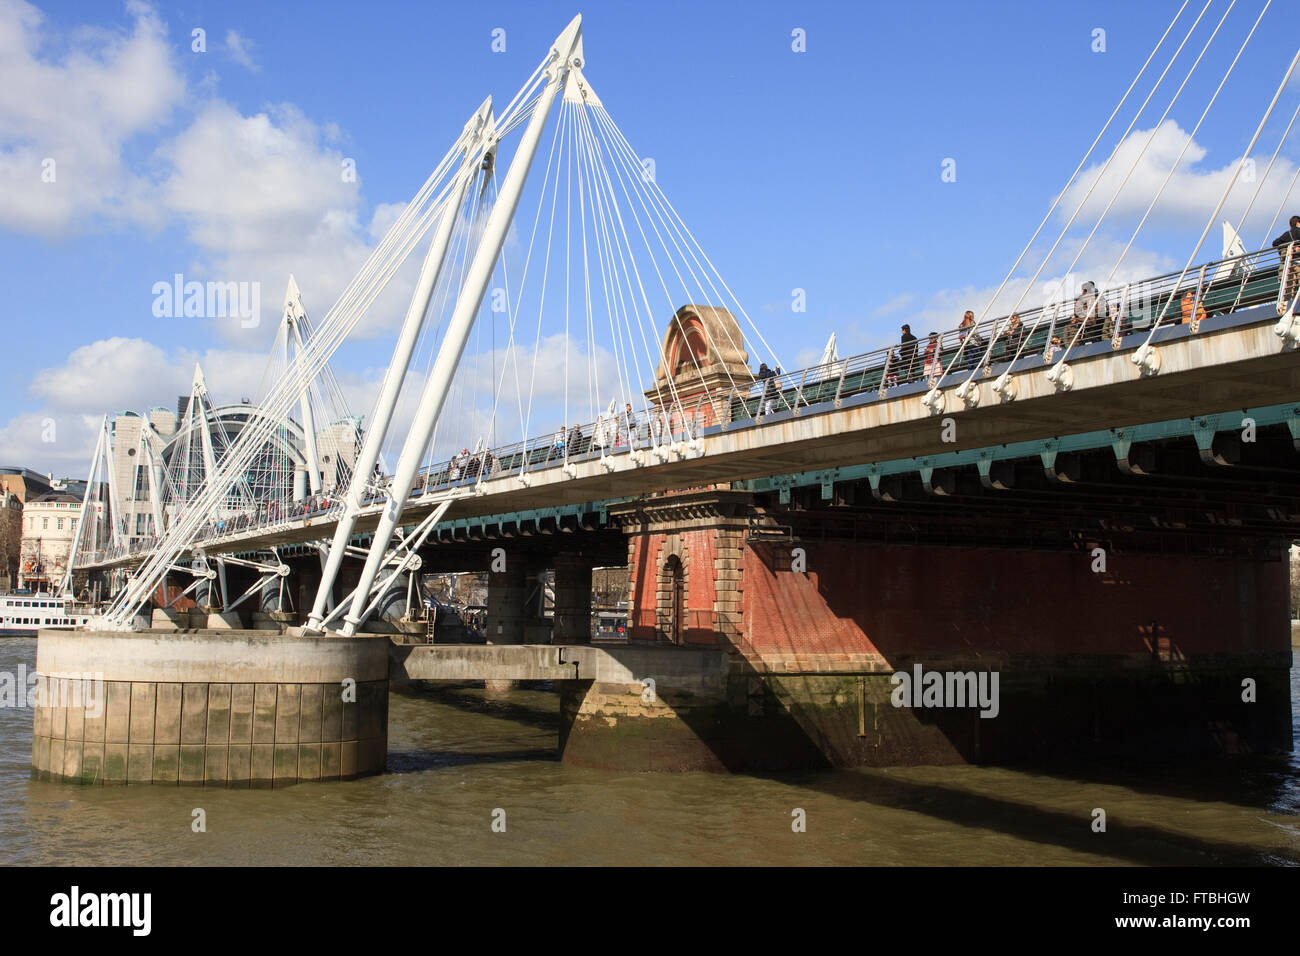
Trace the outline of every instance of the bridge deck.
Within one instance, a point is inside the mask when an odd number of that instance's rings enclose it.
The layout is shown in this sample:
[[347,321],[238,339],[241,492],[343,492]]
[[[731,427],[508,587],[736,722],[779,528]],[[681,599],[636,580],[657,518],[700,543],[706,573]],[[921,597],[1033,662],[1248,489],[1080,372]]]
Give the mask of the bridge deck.
[[[467,478],[438,490],[429,487],[408,502],[402,520],[414,524],[445,499],[453,502],[448,518],[531,511],[788,473],[874,463],[1047,438],[1294,401],[1300,390],[1300,360],[1273,332],[1277,312],[1272,304],[1205,319],[1195,334],[1186,323],[1161,327],[1152,340],[1163,360],[1159,375],[1142,375],[1128,358],[1146,338],[1146,332],[1129,333],[1114,350],[1108,340],[1077,346],[1069,356],[1074,385],[1063,391],[1045,380],[1048,363],[1040,352],[995,365],[978,379],[979,403],[968,409],[949,391],[947,412],[933,416],[918,400],[928,387],[924,380],[892,386],[884,394],[868,389],[812,402],[768,415],[744,418],[698,429],[696,450],[688,451],[685,443],[653,449],[628,446],[580,455],[520,474],[506,469],[483,481]],[[260,525],[223,534],[213,531],[199,541],[209,554],[232,553],[317,540],[331,535],[338,507],[291,518],[264,518]],[[999,400],[990,386],[1008,367],[1019,389],[1014,401]],[[358,534],[375,529],[384,503],[371,500],[355,524]],[[139,555],[105,553],[86,561],[87,568],[134,563]],[[970,374],[965,370],[949,375],[940,386],[951,390]],[[941,422],[951,414],[956,435],[945,435]]]

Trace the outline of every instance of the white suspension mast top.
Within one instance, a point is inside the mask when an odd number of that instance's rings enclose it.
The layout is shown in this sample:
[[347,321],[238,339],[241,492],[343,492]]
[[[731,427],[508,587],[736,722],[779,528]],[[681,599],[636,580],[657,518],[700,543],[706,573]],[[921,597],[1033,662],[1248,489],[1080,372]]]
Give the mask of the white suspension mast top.
[[[304,437],[304,450],[307,463],[308,490],[311,495],[319,494],[321,487],[321,472],[317,447],[315,423],[311,405],[310,380],[302,375],[299,406]],[[288,358],[289,342],[293,343],[295,357],[300,356],[304,350],[303,340],[299,326],[300,319],[305,317],[305,310],[302,305],[300,291],[295,279],[291,273],[287,284],[282,322],[285,347],[285,358],[286,370],[296,369],[303,370],[305,364],[299,360],[290,365]]]
[[[73,569],[83,536],[86,534],[86,520],[90,510],[91,496],[97,484],[96,480],[107,446],[108,420],[106,414],[102,420],[87,480],[86,487],[73,536],[64,578],[60,585],[60,591],[65,592],[71,591],[73,584]],[[92,527],[90,547],[93,551],[96,543],[93,539],[97,529]]]

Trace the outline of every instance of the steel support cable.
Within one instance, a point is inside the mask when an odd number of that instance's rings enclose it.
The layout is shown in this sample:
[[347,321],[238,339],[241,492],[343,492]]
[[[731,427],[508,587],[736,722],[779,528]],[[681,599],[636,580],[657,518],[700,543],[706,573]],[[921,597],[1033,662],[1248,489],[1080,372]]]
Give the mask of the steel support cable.
[[[508,286],[506,292],[508,327],[506,358],[496,390],[491,418],[495,422],[500,396],[504,389],[507,363],[513,366],[516,402],[520,420],[522,441],[526,442],[529,436],[524,410],[515,335],[523,297],[531,264],[538,229],[548,190],[551,185],[552,163],[557,159],[556,150],[562,124],[557,119],[544,171],[544,177],[539,194],[538,205],[530,235],[520,279],[518,296],[512,306]],[[558,176],[559,162],[555,162],[557,179],[554,187],[558,193]],[[531,390],[534,385],[530,381],[530,398],[529,407],[531,412]],[[534,347],[534,373],[537,350],[538,346]],[[552,225],[554,213],[554,199],[552,205]],[[540,311],[538,335],[540,339]],[[548,233],[548,250],[550,239]]]
[[[663,290],[668,311],[675,316],[676,312],[674,299],[654,252],[654,247],[649,238],[628,192],[627,185],[630,182],[649,224],[657,239],[666,259],[671,266],[686,295],[691,296],[690,289],[686,284],[667,244],[663,240],[651,217],[651,212],[637,183],[637,179],[645,179],[643,167],[638,167],[643,171],[639,177],[627,170],[616,167],[616,173],[628,173],[617,177],[628,201],[629,211],[633,218],[647,255]],[[665,374],[674,398],[674,403],[679,410],[684,427],[686,427],[686,411],[675,383],[675,370],[670,367],[670,358],[664,353],[662,344],[659,351]],[[688,343],[684,343],[686,352],[703,384],[703,371],[698,360]],[[653,323],[653,311],[646,301],[647,315]],[[708,332],[701,321],[701,326],[709,338]]]
[[[1149,203],[1128,241],[1113,265],[1102,285],[1108,285],[1124,261],[1154,208],[1163,194],[1204,121],[1210,113],[1219,93],[1223,88],[1272,0],[1267,0],[1254,25],[1190,133],[1182,149],[1155,195]],[[1147,150],[1164,118],[1163,116],[1155,128],[1104,210],[1101,217],[1067,269],[1066,276],[1071,272],[1107,214],[1119,197]],[[1065,347],[1057,365],[1062,366],[1094,315],[1102,300],[1100,292],[1089,307],[1089,312],[1078,326],[1070,341]],[[1064,290],[1064,276],[1058,290],[1058,295]]]
[[[413,351],[411,367],[419,369],[426,378],[430,372],[436,345],[442,335],[446,306],[452,290],[458,288],[463,280],[463,250],[467,247],[472,224],[467,213],[473,200],[475,181],[470,183],[461,206],[457,211],[457,219],[450,237],[444,267],[430,302],[429,316],[437,316],[437,321],[431,330],[426,322],[422,325],[416,347]],[[385,437],[386,447],[376,458],[384,462],[385,472],[388,453],[392,452],[392,441],[398,432],[390,427]],[[438,441],[438,431],[436,427],[431,440],[431,449]],[[379,493],[382,482],[372,482],[374,493]],[[426,458],[426,468],[432,463]]]
[[[431,374],[447,319],[447,308],[454,308],[455,297],[463,286],[474,251],[481,210],[481,187],[476,189],[479,180],[476,176],[460,213],[463,226],[458,232],[456,252],[440,302],[439,320],[434,335],[429,338],[427,352],[422,365],[426,378]],[[440,437],[445,440],[449,437],[443,426],[444,418],[440,416],[431,435],[430,446],[422,460],[427,467],[432,467],[434,450]],[[448,404],[453,408],[459,403],[460,385],[453,380],[449,389]],[[459,416],[452,415],[451,431],[455,429]],[[453,446],[462,445],[453,434],[451,438]],[[460,454],[453,447],[452,456]]]
[[[632,243],[623,222],[610,177],[610,171],[598,156],[594,166],[601,174],[601,180],[610,197],[610,206],[616,213],[627,254],[627,260],[624,260],[624,272],[627,261],[633,264],[633,270],[636,274],[638,285],[642,290],[642,296],[646,311],[643,317],[640,308],[635,309],[638,328],[646,354],[646,362],[650,370],[650,375],[655,378],[656,392],[662,403],[662,394],[658,389],[658,378],[655,374],[655,360],[651,354],[645,332],[645,327],[647,323],[654,330],[656,342],[658,340],[658,329],[656,329],[655,313],[645,295],[641,281],[641,271],[636,266],[636,254],[633,250]],[[621,190],[628,201],[628,211],[637,225],[637,229],[641,236],[643,248],[653,267],[663,289],[669,313],[676,315],[672,297],[654,254],[654,249],[646,235],[629,193],[627,183],[632,181],[633,191],[636,190],[636,179],[632,176],[623,177],[624,170],[615,164],[614,173]],[[682,404],[679,392],[677,388],[675,371],[669,366],[668,356],[663,354],[663,346],[659,345],[659,360],[666,372],[666,380],[673,404],[680,412],[682,421],[685,421],[685,408]],[[582,116],[586,122],[586,129],[590,130],[589,114],[584,111],[592,107],[585,107]],[[695,359],[694,352],[690,352],[690,358],[698,372],[699,366],[698,359]],[[615,426],[623,412],[615,410]],[[634,341],[629,323],[628,325],[628,337]],[[667,245],[660,243],[667,255]],[[640,372],[640,359],[636,364]],[[642,208],[646,207],[642,199]],[[686,289],[686,294],[691,294]]]
[[[596,163],[593,168],[601,174],[596,177],[596,194],[602,210],[602,231],[608,252],[611,287],[617,297],[617,305],[610,308],[611,336],[624,353],[622,364],[625,378],[631,375],[631,365],[635,363],[635,374],[640,378],[644,376],[654,383],[655,393],[660,406],[671,405],[671,398],[666,402],[658,384],[655,366],[646,340],[644,326],[635,296],[631,295],[632,274],[627,267],[633,256],[631,245],[624,230],[622,243],[618,239],[619,233],[617,229],[618,203],[608,172],[603,163]],[[643,372],[640,358],[636,349],[636,340],[628,310],[629,299],[646,355],[648,371]],[[616,427],[618,414],[616,407],[611,421],[603,423],[605,428]],[[589,142],[593,139],[589,119],[586,124]],[[662,439],[662,435],[655,436],[652,422],[651,442]],[[625,399],[630,396],[631,388],[629,384],[624,390]],[[623,329],[627,335],[626,345],[623,345]],[[609,445],[606,440],[602,452]],[[626,357],[630,351],[631,361]]]
[[[486,426],[486,433],[484,439],[484,448],[488,450],[495,446],[496,424],[496,414],[508,359],[508,348],[502,362],[502,375],[500,379],[496,376],[496,311],[494,303],[489,309],[491,328],[491,340],[489,344],[489,355],[492,366],[492,373],[488,380],[491,389],[492,407]],[[499,256],[496,265],[501,271],[501,287],[507,306],[510,298],[510,289],[506,256]],[[487,185],[491,187],[493,198],[490,206],[494,206],[499,197],[495,176],[490,176]],[[481,484],[486,477],[487,467],[480,467],[476,484]]]
[[[193,506],[184,509],[109,608],[107,618],[118,626],[128,626],[137,608],[141,606],[182,551],[187,547],[213,507],[226,492],[218,486],[238,475],[269,434],[268,427],[257,427],[272,416],[282,413],[293,398],[294,382],[286,378],[268,398],[271,405],[270,416],[258,417],[251,428],[246,428],[235,444],[239,449],[239,455],[228,455],[229,465],[213,475],[205,475]],[[417,194],[417,200],[409,204],[364,265],[357,279],[350,283],[323,323],[322,338],[328,338],[323,346],[313,342],[319,349],[319,361],[323,362],[342,339],[329,327],[331,320],[349,328],[360,316],[360,312],[378,292],[374,282],[378,276],[385,285],[393,270],[387,268],[395,255],[403,251],[408,234],[419,223],[418,208],[426,203],[440,177],[445,175],[462,143],[462,135]],[[313,365],[299,354],[297,365]],[[448,190],[442,192],[443,205]]]
[[[557,155],[556,176],[553,184],[551,210],[549,218],[544,260],[541,275],[537,321],[528,389],[528,401],[523,433],[524,450],[520,472],[528,470],[528,453],[527,442],[531,434],[531,419],[537,380],[537,365],[540,354],[541,331],[548,285],[550,276],[551,252],[554,241],[554,231],[561,173],[564,163],[563,157],[567,148],[568,130],[563,121],[563,101],[560,116],[556,118],[559,151]],[[523,299],[524,290],[521,284],[520,293],[520,304]],[[529,260],[532,254],[532,243],[530,239]]]
[[[674,406],[683,411],[682,404],[676,386],[675,377],[661,346],[659,350],[659,360],[666,369],[665,382],[670,393],[666,401],[659,384],[656,369],[656,361],[651,352],[645,329],[647,321],[653,330],[655,339],[659,340],[654,315],[646,299],[630,238],[623,223],[618,201],[608,169],[603,161],[598,166],[602,190],[608,196],[607,209],[612,210],[611,227],[616,220],[619,228],[617,232],[611,231],[615,238],[622,235],[622,243],[616,242],[618,262],[622,269],[622,280],[617,279],[617,270],[615,284],[619,291],[623,322],[636,364],[638,374],[641,374],[641,364],[635,348],[635,339],[627,310],[627,300],[623,299],[622,287],[626,284],[630,287],[634,274],[638,286],[642,291],[642,299],[646,308],[646,316],[643,318],[635,296],[629,296],[646,360],[649,378],[654,382],[655,393],[661,409],[666,406],[670,409]],[[635,212],[623,176],[623,169],[615,161],[614,174],[629,205],[629,211]],[[589,114],[585,114],[587,129],[592,132],[593,142],[595,138],[590,122]],[[617,428],[618,413],[615,409],[614,420],[608,424]],[[655,428],[651,422],[652,443],[656,443],[654,434]],[[671,430],[669,426],[667,439],[671,442]],[[664,437],[662,432],[658,437],[660,443]],[[627,270],[629,261],[632,265],[632,271]],[[611,159],[615,158],[607,149]]]
[[[625,343],[618,324],[619,306],[623,304],[621,290],[614,260],[614,252],[610,237],[611,225],[606,207],[603,185],[600,177],[595,175],[599,163],[592,140],[589,122],[584,122],[582,129],[586,156],[591,172],[593,181],[591,190],[596,211],[595,220],[596,245],[602,280],[602,291],[609,323],[619,396],[626,404],[630,404],[632,392],[626,361],[627,346],[630,342],[631,331],[629,326],[629,342]],[[605,413],[593,409],[593,422]],[[588,333],[594,341],[594,328]]]
[[[1245,211],[1239,219],[1239,233],[1245,231],[1247,221],[1255,203],[1258,199],[1264,184],[1270,175],[1273,167],[1300,114],[1300,103],[1298,103],[1290,121],[1281,136],[1263,175],[1259,177],[1254,191]],[[1229,311],[1235,311],[1239,305],[1250,275],[1253,269],[1246,266],[1243,260],[1242,280],[1235,298]],[[1266,235],[1259,245],[1251,248],[1262,249],[1283,206],[1280,204]],[[1282,202],[1285,203],[1289,190],[1282,194]],[[1300,175],[1300,166],[1297,166],[1297,175]]]
[[[1137,111],[1096,175],[1037,269],[1014,304],[1009,314],[1015,314],[1046,267],[1062,241],[1102,180],[1143,113],[1175,64],[1213,1],[1208,1],[1193,22]],[[1048,218],[1066,195],[1077,178],[1080,171],[1110,124],[1123,105],[1168,35],[1178,17],[1177,15],[1167,29],[1128,89],[1076,170],[1049,209]],[[1171,98],[1160,118],[1154,123],[1141,152],[1130,168],[1130,174],[1145,153],[1161,124],[1175,105],[1185,87],[1235,4],[1232,0],[1186,75],[1182,83]],[[981,367],[986,367],[991,361],[992,352],[997,336],[991,332],[983,360],[975,364],[970,375],[962,387],[968,389],[973,383]],[[1010,360],[1013,364],[1022,354],[1026,345],[1033,337],[1047,311],[1044,306],[1027,333],[1022,336],[1015,354]],[[954,356],[953,361],[933,379],[932,389],[944,376],[950,375],[969,336],[959,344],[958,354]],[[1057,290],[1059,294],[1069,273],[1068,269]],[[985,316],[992,307],[992,300],[985,310]],[[1003,281],[1003,288],[1008,280]],[[1021,259],[1026,253],[1022,252]]]
[[1282,195],[1270,225],[1258,244],[1254,248],[1265,248],[1281,214],[1295,187],[1297,181],[1300,177],[1300,163],[1297,163],[1296,171],[1293,175],[1290,183]]
[[[613,421],[605,423],[606,429],[611,424],[616,424],[618,403],[630,406],[633,393],[630,384],[630,375],[625,361],[628,345],[632,343],[631,327],[627,326],[628,342],[624,342],[618,319],[620,305],[625,309],[611,239],[611,225],[601,161],[594,144],[588,116],[585,107],[580,115],[581,122],[579,126],[593,207],[593,231],[601,277],[602,295],[609,324],[616,379]],[[596,421],[608,414],[603,405],[603,396],[592,410],[592,421]],[[595,331],[593,318],[589,332],[593,368],[595,364],[594,346]],[[599,394],[599,377],[595,376],[596,393]]]
[[[559,434],[567,438],[568,421],[569,349],[570,299],[571,271],[570,267],[573,194],[574,138],[571,133],[569,159],[566,168],[566,201],[564,266],[565,270],[564,297],[564,359],[563,422]],[[569,103],[561,101],[561,116],[573,125],[573,112]],[[568,454],[568,444],[562,439],[563,458],[567,460]]]
[[[660,401],[660,409],[668,405],[667,422],[668,439],[671,443],[671,410],[674,406],[684,415],[684,409],[676,386],[674,373],[660,343],[652,353],[645,331],[645,321],[654,322],[654,310],[651,306],[621,210],[616,202],[612,205],[619,227],[619,232],[628,253],[624,267],[626,275],[626,262],[631,264],[631,274],[634,278],[641,302],[639,307],[633,297],[638,329],[648,364],[652,369],[660,362],[665,369],[665,383],[669,392],[670,402],[665,403],[655,375],[656,394]],[[643,244],[648,251],[649,244],[640,225],[621,166],[615,163],[613,173],[627,202],[629,211],[642,237]],[[601,169],[609,191],[614,194],[609,169],[602,164]],[[645,310],[645,319],[641,313],[641,305]],[[658,268],[651,253],[652,263]],[[653,356],[657,353],[658,363]],[[659,342],[657,333],[654,338]],[[668,305],[671,310],[671,298]]]
[[[1232,177],[1230,177],[1220,198],[1179,277],[1174,284],[1175,290],[1180,286],[1224,205],[1240,172],[1241,165],[1253,149],[1281,95],[1300,61],[1300,50],[1297,50],[1260,121],[1242,157],[1237,163]],[[1150,352],[1151,342],[1173,302],[1174,296],[1170,295],[1144,342],[1132,358],[1133,364],[1145,364]],[[1233,68],[1272,1],[1268,0],[1255,24],[1233,62]],[[1214,97],[1222,88],[1222,82]]]
[[[647,185],[645,192],[654,210],[654,214],[663,225],[688,271],[699,287],[702,298],[711,298],[716,301],[725,303],[726,297],[722,295],[708,273],[710,269],[721,283],[721,277],[709,262],[709,270],[704,268],[696,251],[703,255],[703,249],[685,224],[667,202],[666,197],[655,182],[652,189]],[[626,139],[606,111],[601,110],[604,114],[603,120],[613,129],[608,134],[617,143],[625,163],[634,163],[638,159]],[[738,352],[746,351],[734,339],[729,328],[723,326],[723,330],[732,349]],[[741,388],[727,368],[727,377],[734,391]],[[769,347],[768,351],[777,367],[780,367],[779,359]],[[753,328],[753,324],[741,307],[740,313]],[[699,276],[691,266],[690,259],[694,261],[699,270]],[[704,332],[712,342],[712,337],[705,325]],[[782,393],[781,398],[789,409],[790,405]],[[708,284],[712,296],[704,289],[704,283]],[[747,382],[743,385],[746,390],[751,386],[752,382]],[[766,343],[759,332],[760,340],[766,348]],[[671,211],[671,215],[665,213],[666,209]],[[717,349],[717,343],[713,341],[714,348]],[[690,260],[686,257],[689,251]]]
[[[1185,9],[1189,0],[1185,0],[1173,17],[1146,60],[1115,107],[1112,113],[1103,126],[1063,188],[1051,205],[1044,218],[1019,255],[980,315],[976,326],[984,322],[1000,295],[1031,248],[1041,232],[1072,185],[1094,150],[1101,140],[1132,92],[1168,36]],[[1210,4],[1213,0],[1208,0],[1193,24],[1187,36],[1189,37]],[[1163,73],[1148,96],[1148,100],[1163,79]],[[1166,73],[1178,55],[1177,50],[1166,69]],[[994,336],[990,335],[989,352],[990,356]],[[1050,258],[1051,252],[1049,252],[1043,263],[1043,267]],[[1137,116],[1140,116],[1146,104],[1138,110]],[[965,343],[964,339],[959,345],[959,353]],[[986,355],[985,361],[978,364],[987,364],[988,356]],[[1120,140],[1121,144],[1125,137],[1121,136]],[[1030,280],[1031,287],[1034,280]],[[1179,51],[1183,48],[1180,44]],[[1016,307],[1020,306],[1018,302]]]
[[[707,298],[703,286],[695,274],[668,227],[668,223],[661,210],[656,206],[651,190],[647,187],[637,187],[637,196],[646,215],[646,220],[649,224],[665,254],[665,258],[672,267],[673,271],[685,294],[694,300],[695,296],[677,264],[674,253],[681,258],[682,265],[694,281],[701,294],[700,298]],[[685,349],[690,356],[707,395],[708,390],[704,382],[704,373],[693,350],[689,346]],[[716,352],[721,352],[708,327],[707,323],[701,321],[700,327],[709,343]],[[723,370],[733,390],[739,388],[729,368],[724,365]],[[664,226],[664,231],[668,232],[672,247],[666,241],[655,222],[656,217]],[[675,309],[672,309],[672,296],[660,273],[661,282],[664,286],[665,294],[668,299],[670,309],[675,313]],[[644,167],[638,163],[637,168],[642,169],[642,174],[639,178],[643,181],[647,178],[644,174]],[[739,345],[732,340],[731,344],[733,349],[739,351]],[[724,327],[728,339],[732,339],[730,331]],[[648,206],[646,202],[647,198],[651,199]],[[653,262],[653,250],[650,254]],[[646,241],[647,247],[649,246],[648,238]],[[624,156],[624,162],[629,161]]]
[[[540,346],[540,331],[541,315],[539,310],[537,337],[535,341],[529,387],[529,409],[526,416],[523,401],[523,387],[520,375],[518,348],[515,344],[515,336],[536,242],[537,234],[549,186],[552,193],[552,210],[548,229],[546,261],[543,267],[542,291],[541,296],[544,301],[546,275],[549,269],[549,251],[554,221],[554,215],[563,147],[561,139],[562,124],[557,117],[545,168],[544,177],[519,283],[517,296],[512,308],[507,298],[510,323],[508,352],[514,372],[515,394],[523,442],[527,442],[529,435],[528,425],[531,417],[531,399],[535,381],[537,353]],[[555,180],[551,179],[554,160]],[[526,462],[521,461],[521,468],[526,470]],[[505,372],[503,367],[502,378],[503,384]]]
[[[1288,139],[1297,119],[1300,118],[1300,102],[1298,102],[1290,120],[1281,136],[1262,177],[1257,177],[1257,184],[1250,201],[1239,220],[1240,225],[1243,230],[1255,203],[1258,199],[1263,186],[1267,180],[1280,153],[1282,147]],[[1264,248],[1264,242],[1268,241],[1266,237],[1257,248]],[[1275,215],[1274,224],[1277,220]],[[1272,225],[1269,230],[1271,234]]]
[[[599,375],[593,352],[593,322],[587,223],[587,207],[589,202],[594,203],[594,197],[588,198],[590,189],[587,179],[588,162],[585,142],[579,129],[579,139],[583,148],[578,167],[579,191],[581,217],[585,331],[588,360],[587,380],[588,402],[588,421],[595,421],[595,396],[599,391]],[[591,212],[593,219],[592,231],[597,231],[594,223],[595,209],[593,204]],[[566,452],[571,450],[566,438]]]
[[[686,234],[702,259],[717,280],[721,288],[754,333],[766,352],[779,365],[779,357],[765,339],[760,328],[753,321],[699,242],[695,239],[681,216],[656,182],[652,182],[651,186],[657,202],[662,205]],[[630,143],[603,107],[598,107],[596,116],[605,123],[609,133],[624,153],[635,156]]]

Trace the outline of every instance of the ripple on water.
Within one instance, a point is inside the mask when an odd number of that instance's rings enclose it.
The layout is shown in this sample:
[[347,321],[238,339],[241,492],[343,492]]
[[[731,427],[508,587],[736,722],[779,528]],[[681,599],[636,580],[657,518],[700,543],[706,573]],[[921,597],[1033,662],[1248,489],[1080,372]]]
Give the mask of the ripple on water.
[[[566,767],[556,760],[557,699],[545,690],[521,690],[498,702],[467,686],[445,686],[390,696],[389,774],[348,783],[302,784],[281,792],[149,787],[85,788],[30,780],[31,711],[0,707],[0,839],[12,864],[512,864],[789,864],[972,865],[993,864],[1300,864],[1300,761],[1295,757],[1176,766],[906,767],[779,775],[641,775]],[[0,638],[0,671],[34,667],[34,639]],[[191,832],[191,811],[198,806],[206,811],[207,833]],[[1107,809],[1107,833],[1091,832],[1091,810]],[[1293,671],[1293,712],[1300,724],[1300,671]],[[791,832],[792,810],[806,811],[807,832]],[[493,810],[505,810],[506,832],[492,832]]]

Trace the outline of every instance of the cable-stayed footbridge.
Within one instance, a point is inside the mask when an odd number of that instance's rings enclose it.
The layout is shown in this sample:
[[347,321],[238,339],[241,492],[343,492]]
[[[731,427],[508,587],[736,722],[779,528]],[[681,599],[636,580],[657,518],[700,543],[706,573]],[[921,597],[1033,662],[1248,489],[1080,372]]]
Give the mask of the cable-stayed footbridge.
[[[205,387],[197,375],[184,452],[166,458],[146,448],[153,535],[82,542],[77,568],[128,572],[98,627],[129,628],[171,575],[219,596],[218,607],[238,603],[219,580],[225,564],[242,562],[260,575],[244,596],[287,576],[283,547],[317,548],[322,573],[310,606],[299,608],[308,630],[352,634],[420,567],[419,556],[463,522],[616,507],[651,496],[702,488],[775,489],[787,503],[790,489],[815,484],[832,501],[839,486],[860,482],[880,508],[899,502],[899,475],[916,475],[926,495],[954,497],[959,470],[968,468],[984,488],[1009,488],[1014,463],[1033,458],[1056,485],[1079,484],[1063,464],[1067,457],[1098,446],[1111,452],[1126,477],[1147,473],[1132,445],[1149,434],[1192,441],[1205,467],[1231,469],[1233,435],[1254,426],[1300,432],[1297,299],[1300,243],[1267,244],[1295,183],[1288,185],[1257,252],[1228,248],[1216,259],[1203,253],[1206,238],[1229,212],[1243,229],[1272,174],[1300,108],[1299,104],[1242,210],[1232,177],[1180,270],[1127,281],[1126,257],[1184,157],[1179,155],[1110,271],[1079,291],[1070,281],[1075,268],[1233,10],[1207,19],[1208,1],[1189,24],[1179,11],[981,314],[959,329],[842,359],[832,347],[815,367],[782,372],[783,364],[612,117],[585,74],[580,18],[569,24],[503,111],[485,101],[332,309],[312,323],[291,279],[281,330],[281,363],[237,432],[205,440]],[[424,241],[428,242],[380,391],[342,466],[324,485],[318,419],[337,392],[327,363]],[[1099,201],[1105,206],[1044,304],[1028,301],[1069,231]],[[1251,156],[1292,83],[1296,59],[1280,74],[1241,155]],[[1014,279],[1054,215],[1067,221],[1031,279]],[[1096,150],[1146,85],[1150,89],[1106,158]],[[1269,7],[1264,5],[1219,84],[1226,84]],[[1274,532],[1284,537],[1296,516],[1282,508]],[[352,420],[336,400],[329,420]]]

